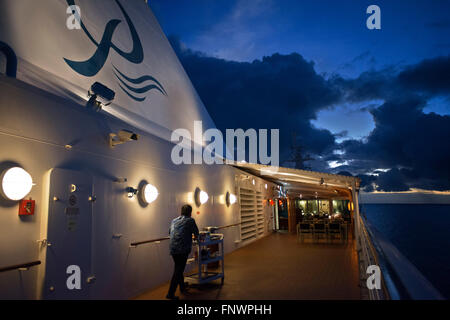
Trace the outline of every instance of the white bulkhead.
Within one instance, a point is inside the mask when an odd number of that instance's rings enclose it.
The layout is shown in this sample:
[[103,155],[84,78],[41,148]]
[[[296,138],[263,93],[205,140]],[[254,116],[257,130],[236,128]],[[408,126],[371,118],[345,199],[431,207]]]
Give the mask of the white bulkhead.
[[[144,0],[55,0],[51,1],[15,0],[0,0],[0,43],[12,50],[17,59],[17,78],[0,75],[0,170],[13,166],[23,167],[31,176],[34,184],[26,199],[36,200],[34,215],[18,216],[19,202],[0,198],[0,267],[39,260],[42,264],[25,271],[0,272],[0,299],[70,298],[130,298],[169,280],[172,267],[167,241],[130,248],[131,242],[167,236],[170,221],[178,215],[183,204],[188,203],[193,206],[193,215],[199,227],[229,225],[240,221],[239,191],[241,186],[260,192],[263,200],[271,196],[272,183],[266,192],[264,186],[267,182],[257,177],[255,185],[249,183],[248,174],[233,167],[222,165],[176,165],[172,163],[170,135],[174,129],[185,128],[192,131],[195,120],[202,120],[204,129],[215,127],[211,119],[151,11]],[[86,108],[87,92],[96,81],[115,91],[115,99],[99,113]],[[69,292],[64,286],[68,264],[81,266],[82,290]],[[148,204],[142,202],[138,195],[129,198],[128,187],[138,189],[148,182],[158,189],[158,199]],[[110,148],[109,135],[125,129],[140,134],[140,139]],[[240,227],[224,228],[226,252],[230,252],[240,245]],[[68,29],[68,5],[80,6],[82,29]],[[208,201],[198,207],[192,197],[196,187],[208,193]],[[270,232],[270,206],[264,206],[266,227],[262,236]],[[238,202],[228,206],[225,201],[227,192],[238,196]],[[5,65],[8,58],[0,50],[0,65]]]

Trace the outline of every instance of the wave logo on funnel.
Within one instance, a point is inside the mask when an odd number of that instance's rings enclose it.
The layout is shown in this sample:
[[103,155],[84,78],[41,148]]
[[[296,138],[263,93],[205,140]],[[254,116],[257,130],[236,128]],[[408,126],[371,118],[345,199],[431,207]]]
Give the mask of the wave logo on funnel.
[[[119,1],[115,0],[124,16],[129,28],[133,44],[132,51],[126,52],[117,47],[112,41],[115,30],[122,21],[117,19],[110,20],[107,24],[100,42],[97,42],[86,27],[82,20],[80,22],[82,29],[90,40],[97,48],[93,55],[88,59],[84,61],[75,61],[64,58],[65,62],[75,71],[83,76],[90,77],[94,76],[102,69],[105,64],[111,49],[128,61],[135,64],[141,64],[144,58],[144,53],[140,39],[134,26],[130,18]],[[113,66],[115,75],[118,80],[118,84],[123,91],[132,99],[141,102],[147,98],[136,96],[144,94],[152,90],[156,90],[167,96],[165,89],[159,81],[150,75],[146,75],[136,78],[132,78],[119,71],[115,66]],[[69,6],[75,5],[75,0],[66,0]],[[148,81],[147,85],[143,84]]]

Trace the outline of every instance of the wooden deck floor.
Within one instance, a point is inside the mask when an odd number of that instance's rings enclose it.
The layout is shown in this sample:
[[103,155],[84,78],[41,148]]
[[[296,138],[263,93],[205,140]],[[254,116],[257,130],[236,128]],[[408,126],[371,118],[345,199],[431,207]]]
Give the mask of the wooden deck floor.
[[[360,290],[358,286],[358,269],[357,256],[351,240],[348,244],[342,244],[337,241],[333,243],[315,243],[308,242],[300,244],[293,235],[276,233],[235,251],[225,256],[225,284],[220,287],[220,280],[200,287],[191,287],[186,295],[180,295],[181,299],[193,300],[198,299],[329,299],[361,299]],[[168,289],[168,282],[160,287],[140,295],[135,299],[164,299]]]

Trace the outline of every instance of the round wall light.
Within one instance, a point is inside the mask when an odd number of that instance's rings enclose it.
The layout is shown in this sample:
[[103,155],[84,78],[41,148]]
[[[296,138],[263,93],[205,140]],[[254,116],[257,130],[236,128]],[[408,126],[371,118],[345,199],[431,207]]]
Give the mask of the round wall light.
[[140,192],[140,193],[142,196],[142,200],[148,204],[149,204],[156,200],[159,194],[158,191],[158,189],[154,186],[150,184],[145,184],[142,188]]
[[195,196],[194,194],[195,200],[195,202],[198,207],[207,202],[209,197],[207,193],[206,192],[201,190],[202,189],[197,188],[195,191]]
[[31,175],[21,167],[13,167],[4,171],[1,177],[1,192],[4,197],[10,200],[17,201],[23,199],[31,191],[33,184]]
[[235,195],[228,192],[227,191],[226,198],[226,202],[227,206],[229,206],[235,203],[236,203],[237,199]]

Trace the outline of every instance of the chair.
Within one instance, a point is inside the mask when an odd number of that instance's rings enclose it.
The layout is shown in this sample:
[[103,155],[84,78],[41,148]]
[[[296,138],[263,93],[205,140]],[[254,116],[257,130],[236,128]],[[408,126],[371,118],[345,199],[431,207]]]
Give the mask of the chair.
[[335,237],[337,234],[342,242],[342,239],[343,241],[341,226],[342,225],[338,222],[330,222],[328,226],[328,235],[330,239],[336,238]]
[[324,222],[315,222],[313,225],[313,238],[318,240],[320,237],[322,235],[326,237],[327,236],[326,227]]
[[305,234],[309,234],[313,235],[313,231],[310,223],[300,222],[302,223],[297,224],[297,236],[299,241],[303,242],[303,239]]

